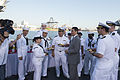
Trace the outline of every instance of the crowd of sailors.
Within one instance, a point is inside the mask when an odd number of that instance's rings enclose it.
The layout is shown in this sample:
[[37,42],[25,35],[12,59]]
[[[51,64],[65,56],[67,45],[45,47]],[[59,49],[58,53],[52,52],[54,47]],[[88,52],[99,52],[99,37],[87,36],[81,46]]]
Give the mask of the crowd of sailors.
[[[71,80],[79,80],[79,76],[80,78],[81,76],[82,69],[84,72],[84,76],[86,76],[90,75],[90,80],[118,80],[118,76],[119,56],[120,40],[120,36],[115,29],[116,25],[114,22],[110,21],[106,21],[106,24],[100,23],[99,23],[97,27],[98,36],[96,39],[93,32],[88,32],[88,35],[86,39],[81,36],[83,36],[82,32],[77,28],[79,27],[72,27],[70,32],[66,32],[66,28],[62,27],[58,28],[58,33],[51,42],[51,38],[48,36],[48,32],[46,29],[47,24],[46,23],[42,23],[41,25],[41,29],[38,31],[34,37],[33,41],[34,43],[32,47],[32,52],[33,56],[32,58],[32,62],[34,66],[34,79],[32,80],[41,80],[41,77],[45,78],[48,77],[48,57],[50,50],[53,52],[51,54],[55,61],[56,75],[56,77],[60,78],[60,66],[62,66],[63,73],[65,77]],[[17,35],[16,39],[10,43],[9,38],[9,34],[14,34],[14,29],[12,28],[13,22],[12,20],[0,20],[0,80],[5,80],[5,68],[7,60],[8,52],[9,47],[15,44],[17,44],[17,53],[19,62],[18,65],[18,73],[19,79],[17,80],[25,80],[25,75],[27,75],[27,73],[25,68],[26,62],[25,64],[28,48],[28,38],[26,37],[29,32],[29,28],[25,27],[23,27],[22,33]]]

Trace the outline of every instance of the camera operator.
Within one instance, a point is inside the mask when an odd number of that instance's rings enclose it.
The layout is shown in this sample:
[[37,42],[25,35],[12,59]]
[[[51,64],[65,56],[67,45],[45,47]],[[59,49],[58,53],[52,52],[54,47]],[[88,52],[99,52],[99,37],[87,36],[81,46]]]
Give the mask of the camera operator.
[[5,66],[7,61],[8,51],[9,45],[12,46],[16,41],[17,40],[22,36],[18,35],[17,38],[13,43],[9,44],[9,40],[8,37],[9,39],[9,34],[12,34],[13,35],[15,31],[14,30],[12,27],[13,23],[13,21],[11,20],[6,20],[8,19],[5,20],[1,19],[0,22],[0,80],[5,80],[5,71],[6,73],[5,68],[6,70]]

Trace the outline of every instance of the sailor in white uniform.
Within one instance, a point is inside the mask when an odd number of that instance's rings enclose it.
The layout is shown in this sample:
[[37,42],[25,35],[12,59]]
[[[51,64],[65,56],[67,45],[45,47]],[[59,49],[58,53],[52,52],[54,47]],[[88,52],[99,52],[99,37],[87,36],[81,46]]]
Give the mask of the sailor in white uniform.
[[17,41],[17,52],[19,61],[18,68],[18,72],[19,80],[24,80],[25,78],[26,71],[25,67],[26,63],[25,64],[26,60],[27,50],[28,49],[27,42],[25,38],[25,37],[28,33],[29,32],[29,28],[25,27],[23,27],[23,32],[20,39]]
[[80,63],[78,65],[78,77],[81,77],[81,73],[84,63],[84,49],[85,41],[83,37],[82,39],[82,33],[80,32],[78,32],[78,37],[79,35],[81,43],[80,52]]
[[85,41],[85,54],[84,67],[84,75],[89,75],[89,68],[90,70],[90,76],[91,74],[91,69],[93,65],[93,63],[94,57],[90,54],[88,50],[91,49],[92,49],[96,48],[95,44],[96,46],[96,41],[94,37],[93,38],[93,33],[92,32],[88,32],[88,37]]
[[114,62],[112,58],[116,55],[114,54],[115,52],[115,43],[114,41],[108,33],[109,31],[109,27],[101,23],[100,22],[97,28],[98,32],[98,33],[102,35],[102,38],[98,40],[98,43],[96,52],[92,51],[94,50],[89,50],[89,51],[92,55],[96,57],[96,64],[93,72],[91,78],[91,80],[110,80],[110,75],[112,74],[112,70],[114,65]]
[[[10,44],[9,37],[9,32],[10,34],[9,30],[5,30],[7,31],[4,31],[4,34],[0,34],[0,80],[5,80],[6,69],[5,66],[6,68],[7,59],[9,48],[9,46],[11,46],[15,44],[17,40],[21,38],[21,35],[17,35],[17,38],[11,43]],[[2,42],[2,43],[1,44],[1,42]]]
[[109,32],[110,30],[110,35],[114,40],[116,45],[114,46],[116,46],[116,50],[115,55],[113,59],[114,59],[114,64],[113,73],[111,77],[111,80],[119,80],[117,79],[118,77],[118,70],[119,60],[119,56],[118,52],[120,47],[120,36],[117,32],[116,30],[115,32],[115,28],[116,24],[115,23],[110,21],[106,21],[106,23],[109,27],[110,26]]
[[[47,30],[43,30],[42,37],[42,41],[40,45],[42,46],[46,54],[47,52],[48,54],[48,49],[50,46],[50,41],[48,37],[47,38],[48,32]],[[48,63],[48,55],[44,57],[43,64],[43,68],[42,71],[43,69],[42,74],[43,77],[47,77],[47,73]]]
[[0,46],[0,80],[5,80],[5,76],[6,68],[7,59],[9,46],[9,39],[7,37]]
[[47,26],[47,24],[45,23],[41,23],[41,28],[39,31],[38,30],[36,35],[38,35],[42,36],[43,30],[45,30]]
[[44,53],[44,49],[43,48],[40,44],[42,40],[41,41],[42,37],[38,35],[34,37],[33,41],[35,42],[32,49],[33,52],[33,56],[32,61],[35,69],[34,74],[34,79],[32,80],[41,80],[42,68],[42,66],[44,58],[44,57],[48,54]]
[[9,38],[9,32],[10,34],[9,30],[6,30],[2,33],[0,33],[0,80],[5,80],[6,68],[7,59],[9,47],[10,46],[14,45],[16,42],[21,36],[20,35],[16,37],[18,38],[14,41],[12,42],[14,43],[10,43]]
[[52,47],[54,47],[54,50],[52,52],[52,56],[56,57],[55,58],[55,62],[56,70],[57,77],[60,77],[60,61],[62,65],[62,69],[64,74],[67,78],[69,78],[68,69],[67,55],[65,52],[67,46],[68,47],[69,46],[69,42],[68,38],[63,35],[64,33],[64,29],[60,28],[59,28],[58,32],[58,36],[54,38],[52,43]]

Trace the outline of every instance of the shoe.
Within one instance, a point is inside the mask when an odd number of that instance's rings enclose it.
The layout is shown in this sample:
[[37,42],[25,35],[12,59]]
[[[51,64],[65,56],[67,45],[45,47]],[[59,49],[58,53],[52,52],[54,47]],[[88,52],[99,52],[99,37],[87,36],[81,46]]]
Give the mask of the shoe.
[[81,77],[81,73],[78,73],[78,77]]
[[46,76],[42,76],[42,78],[47,78],[47,74]]
[[60,76],[58,73],[57,75],[58,79]]
[[84,74],[84,76],[89,76],[89,74]]
[[29,74],[27,73],[26,71],[25,76]]
[[65,76],[69,79],[71,77],[68,75]]

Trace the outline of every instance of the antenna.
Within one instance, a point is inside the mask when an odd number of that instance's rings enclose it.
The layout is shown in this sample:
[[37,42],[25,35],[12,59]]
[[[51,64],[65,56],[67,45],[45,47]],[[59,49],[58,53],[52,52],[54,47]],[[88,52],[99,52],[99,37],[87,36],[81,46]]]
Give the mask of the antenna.
[[53,17],[50,17],[49,21],[47,22],[48,26],[49,27],[54,28],[54,26],[56,26],[58,22],[54,21]]

